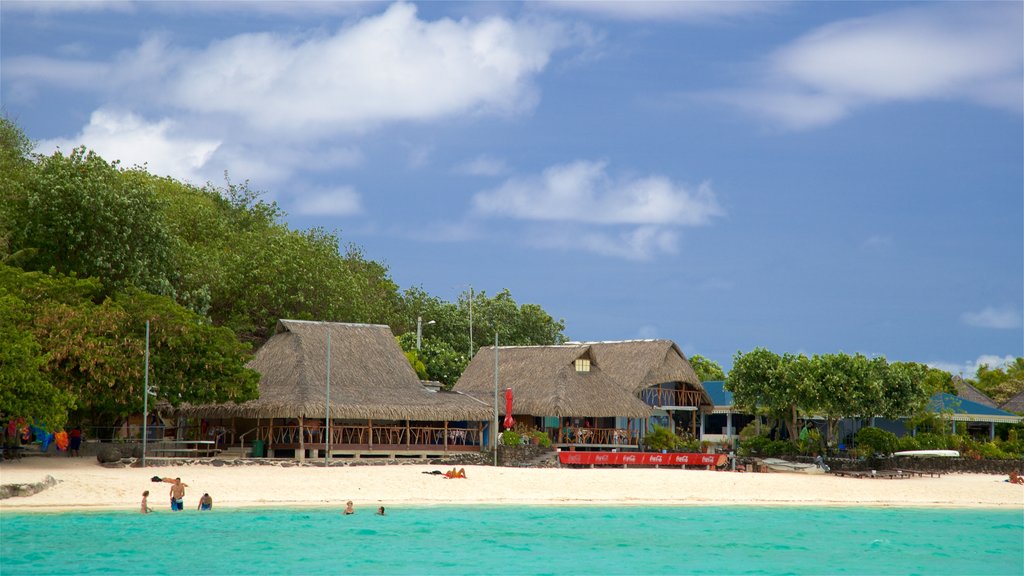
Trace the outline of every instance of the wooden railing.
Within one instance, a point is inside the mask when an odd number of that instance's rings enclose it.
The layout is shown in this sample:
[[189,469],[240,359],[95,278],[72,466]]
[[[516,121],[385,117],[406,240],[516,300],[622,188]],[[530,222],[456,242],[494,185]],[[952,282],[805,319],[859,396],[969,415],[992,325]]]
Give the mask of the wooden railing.
[[[386,446],[390,447],[403,446],[479,446],[481,442],[481,433],[479,429],[474,429],[393,425],[380,426],[358,425],[335,425],[330,427],[330,443],[332,447],[355,446]],[[269,447],[282,446],[294,447],[300,444],[300,432],[302,444],[323,445],[326,441],[326,429],[322,427],[300,427],[296,425],[282,426],[260,426],[255,438],[266,441]]]
[[629,429],[613,428],[572,427],[567,429],[563,428],[559,433],[556,443],[563,444],[615,445],[638,445],[639,438],[637,432]]
[[640,395],[642,401],[651,406],[659,407],[664,406],[699,406],[702,396],[699,391],[689,390],[681,390],[673,388],[651,387],[643,390]]

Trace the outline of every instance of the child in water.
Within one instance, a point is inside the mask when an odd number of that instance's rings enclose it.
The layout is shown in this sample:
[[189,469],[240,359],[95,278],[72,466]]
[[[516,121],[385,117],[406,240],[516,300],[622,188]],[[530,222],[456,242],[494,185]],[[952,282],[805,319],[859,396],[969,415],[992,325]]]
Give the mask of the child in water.
[[148,500],[149,490],[144,491],[142,495],[141,508],[140,512],[144,514],[149,514],[152,510],[148,507],[147,498]]

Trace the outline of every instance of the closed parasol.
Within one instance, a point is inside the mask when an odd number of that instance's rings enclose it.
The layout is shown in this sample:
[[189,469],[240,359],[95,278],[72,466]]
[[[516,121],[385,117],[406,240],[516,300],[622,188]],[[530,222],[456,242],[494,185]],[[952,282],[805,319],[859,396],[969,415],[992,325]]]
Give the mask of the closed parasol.
[[511,429],[515,422],[512,415],[513,394],[511,388],[506,388],[505,395],[506,404],[505,408],[506,414],[504,421],[505,429]]

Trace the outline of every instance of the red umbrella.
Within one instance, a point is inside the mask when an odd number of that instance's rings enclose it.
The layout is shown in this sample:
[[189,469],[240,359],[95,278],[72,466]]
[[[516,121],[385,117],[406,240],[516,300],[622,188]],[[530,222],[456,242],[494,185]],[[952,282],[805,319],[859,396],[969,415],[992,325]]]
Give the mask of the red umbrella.
[[505,429],[510,429],[514,425],[514,421],[512,414],[513,394],[511,388],[507,388],[505,392],[506,408],[506,416],[504,420]]

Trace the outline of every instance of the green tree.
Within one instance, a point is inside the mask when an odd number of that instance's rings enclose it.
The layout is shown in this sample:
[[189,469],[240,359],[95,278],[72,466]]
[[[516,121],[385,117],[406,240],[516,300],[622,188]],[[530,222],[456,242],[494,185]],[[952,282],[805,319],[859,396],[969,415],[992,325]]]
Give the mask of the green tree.
[[26,272],[0,264],[0,292],[26,304],[25,315],[17,317],[16,329],[33,337],[45,353],[43,373],[57,389],[71,396],[81,413],[100,419],[110,419],[141,411],[145,341],[145,320],[151,320],[151,382],[159,391],[158,397],[172,404],[241,401],[257,397],[258,374],[243,365],[250,357],[247,345],[241,344],[230,330],[216,327],[166,297],[153,295],[134,289],[114,293],[112,298],[102,298],[103,288],[98,281]]
[[55,387],[43,370],[47,358],[30,332],[23,330],[19,327],[30,322],[30,316],[25,302],[9,294],[0,294],[0,350],[0,414],[6,418],[19,417],[38,422],[42,427],[52,430],[62,428],[67,420],[68,411],[74,408],[74,400],[71,395]]
[[444,341],[434,337],[422,338],[420,351],[416,351],[416,335],[412,332],[408,332],[398,337],[399,344],[415,368],[418,362],[423,365],[422,379],[440,382],[445,390],[451,389],[467,365],[466,356],[455,351]]
[[699,378],[702,382],[711,381],[716,381],[725,380],[725,373],[719,364],[700,355],[694,355],[689,358],[689,362]]
[[734,357],[734,364],[726,380],[725,388],[732,393],[735,404],[755,414],[764,414],[787,425],[791,439],[797,436],[797,422],[801,401],[807,398],[807,384],[810,374],[810,363],[806,357],[787,354],[782,356],[762,348],[757,348],[747,353],[738,352]]
[[976,372],[974,385],[998,404],[1005,402],[1024,389],[1024,357],[1017,357],[1014,362],[1004,367],[991,368],[986,364],[980,365]]
[[10,251],[35,250],[20,263],[26,269],[100,278],[108,290],[134,285],[155,293],[172,294],[169,261],[170,240],[160,213],[160,204],[148,182],[149,176],[136,170],[120,171],[116,162],[111,164],[84,148],[76,148],[67,157],[60,152],[40,158],[23,185],[13,185],[9,182],[2,186],[9,205],[4,209]]

